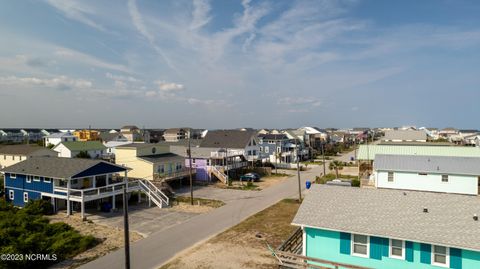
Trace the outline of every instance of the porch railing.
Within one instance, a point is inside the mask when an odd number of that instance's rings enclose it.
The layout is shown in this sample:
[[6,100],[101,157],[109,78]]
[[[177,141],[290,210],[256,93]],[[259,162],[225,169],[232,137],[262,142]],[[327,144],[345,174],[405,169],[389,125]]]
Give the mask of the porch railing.
[[117,183],[100,187],[82,189],[78,189],[70,188],[70,190],[67,189],[69,188],[61,187],[54,187],[54,192],[57,193],[63,193],[66,197],[68,192],[72,198],[82,198],[97,197],[103,194],[107,193],[111,193],[118,192],[122,191],[125,184],[124,182],[120,182],[122,183]]
[[371,269],[371,268],[342,263],[335,262],[327,260],[319,259],[286,252],[282,251],[276,251],[275,256],[277,259],[281,268],[287,268],[298,269],[302,268],[307,269],[313,268],[314,269],[328,269],[332,268],[339,269]]
[[226,152],[211,152],[211,156],[209,157],[216,158],[223,158],[227,157],[240,156],[244,155],[244,150],[228,150],[226,154]]

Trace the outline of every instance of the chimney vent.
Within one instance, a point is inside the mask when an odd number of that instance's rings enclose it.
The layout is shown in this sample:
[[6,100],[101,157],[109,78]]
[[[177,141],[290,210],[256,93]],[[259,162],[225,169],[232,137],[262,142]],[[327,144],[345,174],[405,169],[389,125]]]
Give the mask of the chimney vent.
[[424,213],[428,213],[428,208],[426,207],[424,207],[423,210]]
[[473,216],[474,221],[478,221],[478,216],[479,215],[475,214]]

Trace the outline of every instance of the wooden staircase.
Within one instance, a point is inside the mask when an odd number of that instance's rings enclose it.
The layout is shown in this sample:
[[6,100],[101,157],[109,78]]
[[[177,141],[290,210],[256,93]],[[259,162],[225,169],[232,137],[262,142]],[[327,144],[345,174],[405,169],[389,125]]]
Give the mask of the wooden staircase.
[[216,168],[217,167],[212,166],[210,170],[211,175],[213,175],[217,178],[222,182],[225,184],[228,184],[228,176],[223,172]]

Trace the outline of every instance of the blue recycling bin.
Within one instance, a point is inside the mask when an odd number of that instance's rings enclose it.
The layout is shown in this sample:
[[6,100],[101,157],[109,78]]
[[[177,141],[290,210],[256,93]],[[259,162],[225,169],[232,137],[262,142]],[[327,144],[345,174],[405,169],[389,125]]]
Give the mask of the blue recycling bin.
[[312,183],[310,182],[312,181],[306,181],[306,189],[310,189]]
[[355,161],[353,160],[356,158],[352,157],[350,159],[351,161]]

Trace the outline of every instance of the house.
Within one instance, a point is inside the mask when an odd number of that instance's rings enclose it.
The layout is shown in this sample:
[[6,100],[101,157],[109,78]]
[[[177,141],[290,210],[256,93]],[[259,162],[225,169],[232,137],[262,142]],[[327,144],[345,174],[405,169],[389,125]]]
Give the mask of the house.
[[6,128],[4,129],[0,129],[0,142],[9,143],[21,143],[25,142],[25,140],[24,133],[20,130],[22,129],[10,128]]
[[106,151],[106,147],[99,141],[76,141],[72,142],[62,142],[52,149],[60,154],[57,156],[67,158],[73,158],[82,152],[85,152],[93,159],[101,158]]
[[55,210],[66,208],[69,216],[75,207],[81,213],[82,219],[85,219],[85,207],[91,205],[93,201],[99,202],[107,200],[112,203],[112,210],[116,205],[116,197],[120,195],[117,199],[121,199],[124,187],[126,192],[139,191],[146,193],[149,202],[153,201],[157,206],[162,207],[169,204],[168,198],[161,191],[145,182],[141,181],[127,181],[127,173],[129,168],[113,164],[100,160],[60,158],[56,157],[32,157],[27,160],[0,170],[5,175],[5,182],[6,200],[16,206],[22,207],[30,200],[35,200],[39,199],[48,200],[53,204]]
[[78,130],[73,132],[73,133],[78,139],[78,141],[95,141],[99,140],[99,136],[100,132],[96,130],[84,129],[82,130]]
[[232,150],[236,150],[240,152],[243,152],[243,156],[249,161],[253,162],[259,160],[260,152],[260,148],[258,144],[258,139],[256,135],[256,131],[227,130],[215,130],[213,131],[209,131],[200,143],[200,147],[209,148],[218,148]]
[[451,146],[445,146],[443,145],[439,146],[435,145],[438,143],[421,143],[426,145],[417,146],[419,145],[360,145],[357,154],[357,159],[363,161],[374,161],[376,154],[399,155],[407,155],[412,156],[416,155],[425,156],[441,156],[464,157],[480,157],[480,148],[469,147]]
[[383,141],[392,142],[427,142],[427,134],[425,131],[421,130],[414,130],[409,129],[405,130],[395,130],[385,131],[385,135],[382,139]]
[[127,125],[122,127],[121,126],[120,132],[138,132],[140,130],[137,126],[133,125]]
[[480,147],[480,134],[472,134],[474,135],[469,135],[464,137],[463,139],[464,145],[469,146]]
[[150,138],[149,143],[158,143],[165,140],[164,139],[163,137],[165,130],[163,129],[149,129],[148,131],[150,134]]
[[385,268],[394,269],[413,268],[424,269],[447,268],[480,268],[480,222],[478,218],[480,211],[480,200],[475,196],[441,193],[384,189],[371,189],[314,184],[306,196],[291,224],[299,227],[301,239],[300,256],[292,256],[296,253],[277,252],[282,261],[289,262],[285,257],[294,257],[306,267],[307,263],[323,266],[318,268]]
[[168,142],[177,142],[181,140],[184,140],[188,138],[188,130],[185,128],[171,128],[165,130],[163,136],[164,140]]
[[118,133],[102,132],[101,134],[100,132],[99,138],[103,143],[110,142],[132,142],[122,133]]
[[26,128],[25,129],[21,129],[21,133],[22,132],[24,136],[26,141],[30,141],[34,142],[41,141],[45,135],[42,131],[42,129]]
[[458,130],[454,128],[450,127],[448,127],[443,129],[438,132],[439,136],[444,138],[448,138],[453,135],[457,135],[458,134]]
[[375,187],[380,188],[412,190],[453,193],[475,195],[480,195],[480,157],[423,156],[393,155],[388,155],[376,154],[374,164],[374,173]]
[[120,129],[120,133],[125,137],[126,137],[129,142],[149,141],[150,140],[149,133],[148,131],[139,129],[137,126],[131,125],[126,125],[128,126],[124,126]]
[[117,147],[127,145],[132,143],[128,141],[109,141],[107,142],[103,142],[103,145],[106,147],[105,154],[106,155],[111,158],[115,157],[116,149]]
[[62,132],[58,129],[43,129],[40,131],[44,134],[43,135],[47,136],[55,133],[59,133]]
[[304,160],[308,158],[308,150],[304,149],[304,144],[299,142],[295,143],[295,139],[289,139],[286,134],[266,134],[264,135],[258,135],[258,142],[260,149],[260,158],[265,162],[269,162],[275,165],[282,166],[282,163],[288,164],[297,162],[297,156],[300,157],[300,160]]
[[36,145],[18,144],[20,145],[10,145],[0,146],[0,168],[5,168],[32,157],[47,156],[55,157],[58,156],[58,153],[50,149],[42,147]]
[[129,144],[116,147],[115,156],[115,164],[127,166],[131,168],[131,170],[129,174],[131,178],[154,180],[173,180],[188,176],[189,174],[185,167],[185,157],[170,152],[170,146],[166,144],[129,143]]
[[45,136],[44,139],[44,146],[49,147],[55,146],[62,142],[78,141],[77,140],[78,138],[74,135],[71,133],[67,132],[65,133],[59,132],[57,133],[53,133]]

